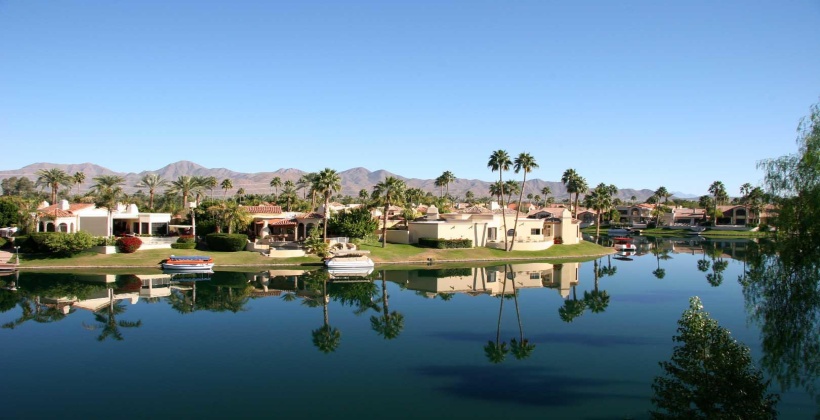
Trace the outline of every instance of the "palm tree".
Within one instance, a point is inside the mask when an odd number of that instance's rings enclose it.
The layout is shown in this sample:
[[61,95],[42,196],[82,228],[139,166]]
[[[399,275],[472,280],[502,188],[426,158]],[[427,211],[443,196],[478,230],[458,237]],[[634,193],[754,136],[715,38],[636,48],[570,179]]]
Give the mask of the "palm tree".
[[404,327],[404,315],[395,311],[389,313],[388,301],[388,297],[386,286],[385,273],[383,270],[381,274],[382,304],[383,314],[378,317],[374,315],[370,317],[371,327],[379,335],[388,340],[396,338],[402,331]]
[[361,189],[358,194],[358,197],[361,204],[362,204],[366,203],[370,196],[370,195],[366,189]]
[[725,185],[720,181],[715,181],[709,186],[708,192],[712,194],[714,198],[713,225],[717,224],[718,211],[717,208],[719,202],[726,196],[726,192]]
[[514,194],[519,193],[522,189],[520,184],[514,180],[508,180],[504,182],[504,191],[506,192],[507,196],[506,202],[507,204],[511,203],[511,198]]
[[382,247],[386,247],[387,239],[386,241],[387,221],[388,213],[391,203],[398,202],[402,199],[406,187],[405,182],[391,175],[384,180],[375,185],[373,191],[373,199],[383,204]]
[[80,185],[85,181],[86,177],[86,176],[83,172],[79,171],[77,173],[76,171],[72,178],[73,179],[73,183],[77,185],[78,189],[78,196],[80,193]]
[[107,236],[111,236],[112,221],[111,216],[112,212],[116,207],[123,194],[122,184],[126,183],[123,177],[116,175],[103,175],[93,178],[95,184],[90,188],[95,197],[94,202],[96,206],[106,208],[108,213],[107,230]]
[[278,189],[282,186],[282,182],[281,178],[277,176],[277,177],[272,178],[270,182],[270,187],[274,188],[275,194],[276,195],[278,195]]
[[746,224],[749,224],[750,207],[751,197],[752,192],[754,189],[750,183],[745,183],[740,187],[741,199],[741,203],[743,204],[746,211]]
[[496,197],[499,203],[503,203],[503,195],[504,183],[497,181],[489,185],[489,194]]
[[73,178],[60,168],[53,168],[48,170],[42,169],[37,171],[37,175],[38,177],[35,183],[35,186],[46,188],[47,187],[51,188],[51,203],[56,204],[57,193],[60,185],[69,186],[74,182]]
[[578,202],[580,193],[588,190],[589,188],[584,178],[577,174],[577,173],[574,169],[570,168],[563,173],[561,180],[565,185],[570,196],[575,192],[575,197],[573,209],[573,217],[577,219]]
[[186,175],[178,177],[176,181],[172,181],[168,190],[169,193],[175,195],[181,195],[182,199],[183,211],[188,211],[189,207],[189,199],[192,194],[195,194],[203,188],[202,182],[200,177],[194,177]]
[[523,179],[519,193],[518,205],[516,211],[513,233],[513,241],[510,245],[509,251],[513,250],[515,239],[517,236],[517,230],[519,215],[521,212],[521,206],[528,173],[534,169],[539,167],[534,158],[528,153],[521,153],[514,159],[514,169],[515,173],[523,172]]
[[434,181],[434,185],[439,188],[440,192],[440,197],[444,197],[444,184],[445,186],[444,180],[442,176],[438,176]]
[[224,196],[227,196],[227,193],[229,189],[233,188],[233,185],[231,180],[226,178],[225,180],[224,178],[220,185],[222,187],[220,188],[224,190]]
[[245,208],[234,202],[228,201],[221,201],[221,202],[208,208],[207,211],[212,215],[215,225],[215,229],[217,233],[221,232],[223,227],[226,227],[229,234],[233,232],[234,228],[238,229],[247,226],[251,219],[250,215]]
[[608,211],[612,206],[612,198],[610,194],[611,189],[602,182],[598,186],[585,196],[584,205],[596,211],[596,237],[600,236],[601,213]]
[[499,171],[499,193],[503,224],[504,233],[503,234],[504,238],[505,250],[508,249],[507,229],[506,218],[506,207],[504,204],[504,195],[503,172],[508,171],[512,163],[507,152],[499,149],[491,154],[487,165],[491,170],[492,172]]
[[155,193],[157,188],[167,187],[169,185],[168,181],[163,178],[157,174],[153,173],[150,173],[143,176],[140,180],[135,186],[141,188],[147,188],[149,193],[149,207],[153,212],[154,208],[154,199]]
[[323,240],[327,241],[327,228],[329,213],[330,213],[329,206],[330,199],[334,192],[341,190],[341,178],[335,170],[329,168],[325,168],[313,177],[313,185],[312,189],[316,192],[322,194],[324,198],[323,225]]
[[237,201],[241,202],[245,194],[245,189],[241,187],[236,192]]
[[406,203],[415,205],[420,204],[425,195],[425,192],[419,188],[407,188],[404,193],[404,202]]
[[549,197],[552,193],[551,188],[547,186],[544,186],[540,191],[540,192],[546,203],[547,197]]
[[217,178],[213,176],[208,176],[210,177],[206,177],[202,180],[202,184],[203,188],[206,188],[210,190],[211,194],[211,200],[213,200],[213,193],[214,189],[218,184]]
[[445,188],[445,196],[449,196],[449,184],[454,182],[456,179],[454,175],[451,171],[445,171],[440,177],[442,181]]
[[282,193],[278,198],[280,202],[283,200],[286,202],[286,207],[287,211],[291,211],[291,204],[298,199],[294,182],[290,180],[284,181],[284,187]]

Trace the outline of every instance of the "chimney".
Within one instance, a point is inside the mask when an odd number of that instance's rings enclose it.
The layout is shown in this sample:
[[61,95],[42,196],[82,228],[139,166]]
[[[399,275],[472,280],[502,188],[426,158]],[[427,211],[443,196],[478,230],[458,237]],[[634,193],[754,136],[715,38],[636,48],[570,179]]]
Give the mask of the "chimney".
[[64,200],[61,200],[59,207],[60,210],[68,211],[69,209],[69,203],[67,200],[63,199]]

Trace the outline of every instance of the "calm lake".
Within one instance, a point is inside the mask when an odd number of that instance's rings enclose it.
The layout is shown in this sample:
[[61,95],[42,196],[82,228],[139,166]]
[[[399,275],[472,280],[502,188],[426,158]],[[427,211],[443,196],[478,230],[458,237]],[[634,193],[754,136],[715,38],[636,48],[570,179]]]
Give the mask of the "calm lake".
[[[764,289],[743,286],[749,241],[670,240],[638,239],[638,254],[626,259],[611,256],[581,263],[527,263],[402,270],[380,265],[364,280],[349,276],[329,277],[325,270],[288,269],[231,271],[173,276],[149,269],[123,273],[38,273],[25,271],[1,278],[7,285],[14,280],[17,290],[0,290],[3,389],[1,395],[3,418],[173,418],[269,417],[354,418],[648,418],[654,377],[662,373],[659,363],[671,357],[678,321],[692,296],[699,296],[709,314],[751,350],[754,363],[773,381],[769,391],[780,395],[779,418],[812,419],[818,414],[818,290],[805,301],[784,303],[802,309],[795,315],[760,314],[772,298]],[[788,323],[789,334],[772,333]]]

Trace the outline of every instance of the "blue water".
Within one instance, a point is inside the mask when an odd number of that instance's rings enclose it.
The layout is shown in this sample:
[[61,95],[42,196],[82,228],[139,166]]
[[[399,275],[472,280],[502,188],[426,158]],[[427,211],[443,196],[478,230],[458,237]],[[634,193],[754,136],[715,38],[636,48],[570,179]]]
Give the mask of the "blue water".
[[[3,388],[0,392],[3,418],[41,418],[55,416],[74,418],[184,418],[265,417],[288,418],[491,418],[518,416],[595,419],[612,418],[647,418],[651,405],[653,377],[662,373],[658,363],[671,357],[678,321],[691,296],[700,296],[706,310],[739,341],[750,347],[755,363],[761,359],[761,326],[751,319],[738,279],[743,273],[743,261],[732,259],[738,247],[729,244],[719,258],[728,262],[721,285],[714,287],[697,267],[698,260],[714,260],[700,252],[702,244],[665,244],[666,254],[645,253],[626,261],[604,256],[597,267],[615,268],[598,279],[598,289],[609,294],[609,304],[598,314],[588,308],[567,323],[558,311],[568,301],[595,290],[595,262],[569,263],[557,267],[547,263],[510,264],[507,269],[515,280],[504,283],[504,266],[433,270],[427,267],[406,271],[378,267],[367,282],[332,281],[323,289],[317,275],[298,275],[301,269],[236,273],[220,271],[197,282],[179,282],[151,270],[122,275],[21,272],[17,291],[2,291],[2,302],[22,301],[0,313]],[[770,391],[780,395],[779,418],[815,418],[819,405],[807,386],[784,386],[773,380]],[[523,337],[536,346],[528,357],[518,360],[511,351],[499,364],[489,361],[483,346],[496,341],[500,316],[500,340],[508,344]],[[382,285],[388,293],[388,311],[404,318],[396,337],[387,340],[372,327],[371,318],[383,315]],[[314,344],[312,332],[324,326],[323,293],[327,292],[327,323],[340,333],[336,348],[325,353]],[[114,329],[104,328],[113,301],[116,308]],[[52,295],[80,291],[84,300],[73,299]],[[139,288],[154,275],[154,289]],[[21,306],[39,307],[41,311],[25,312]],[[515,281],[517,299],[510,293]]]

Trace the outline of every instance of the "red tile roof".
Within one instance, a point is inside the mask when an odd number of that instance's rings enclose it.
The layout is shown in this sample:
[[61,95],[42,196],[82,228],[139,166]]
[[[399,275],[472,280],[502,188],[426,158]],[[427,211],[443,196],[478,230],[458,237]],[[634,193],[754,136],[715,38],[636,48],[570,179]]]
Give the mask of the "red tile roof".
[[243,206],[249,214],[275,214],[282,213],[281,206],[273,205],[268,206]]

